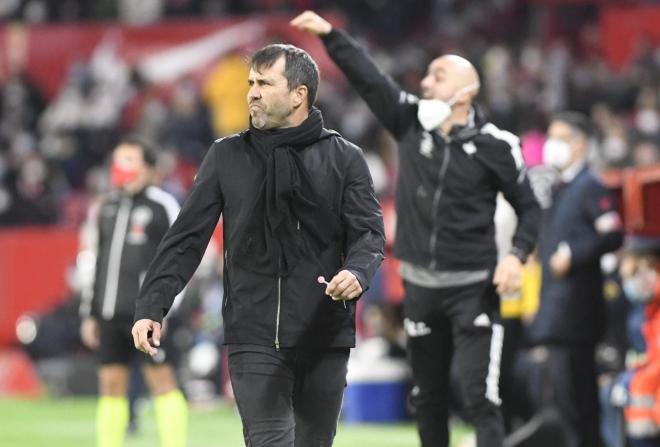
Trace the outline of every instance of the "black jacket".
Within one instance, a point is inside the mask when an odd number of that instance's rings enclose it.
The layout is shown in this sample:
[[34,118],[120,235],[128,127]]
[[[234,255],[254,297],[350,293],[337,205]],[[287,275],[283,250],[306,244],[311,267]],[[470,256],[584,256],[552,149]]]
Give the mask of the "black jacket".
[[[361,150],[335,133],[324,130],[320,140],[300,151],[300,156],[318,194],[343,224],[340,233],[323,252],[307,250],[287,277],[256,273],[233,262],[241,239],[241,230],[251,222],[251,206],[265,178],[265,164],[263,155],[256,152],[261,150],[250,143],[250,131],[218,140],[211,147],[201,165],[190,194],[178,218],[164,239],[144,281],[134,319],[148,318],[159,322],[167,312],[175,295],[183,288],[197,267],[221,213],[224,221],[224,289],[223,312],[226,343],[247,343],[280,347],[310,346],[323,347],[352,347],[355,342],[355,302],[336,302],[324,294],[325,286],[317,283],[316,278],[322,274],[328,281],[341,269],[352,270],[365,290],[383,258],[384,234],[381,209],[375,197],[371,178]],[[310,238],[304,225],[297,225],[296,234],[305,241]]]
[[[595,344],[603,332],[606,319],[603,295],[603,280],[600,263],[601,256],[618,249],[622,243],[621,222],[613,194],[594,175],[588,168],[584,168],[570,183],[555,190],[550,208],[545,210],[540,238],[539,254],[542,266],[542,280],[540,306],[529,332],[532,344],[563,343],[576,343]],[[571,269],[564,278],[555,278],[548,262],[563,241],[571,251]]]
[[92,243],[96,252],[96,268],[91,293],[84,293],[81,314],[85,316],[89,315],[106,320],[132,320],[135,309],[135,302],[141,282],[161,240],[176,217],[180,207],[175,198],[158,187],[150,186],[134,195],[127,195],[116,191],[111,193],[101,204],[90,213],[89,221],[85,224],[94,232]]
[[518,256],[524,259],[534,247],[541,218],[540,209],[529,185],[517,137],[486,122],[477,109],[473,109],[468,126],[460,128],[454,127],[447,139],[436,132],[426,132],[417,121],[418,98],[404,91],[374,65],[365,51],[341,30],[335,30],[322,38],[329,54],[383,125],[399,142],[399,178],[396,195],[397,223],[394,253],[399,258],[417,265],[437,270],[477,270],[494,267],[497,258],[493,219],[498,191],[502,192],[515,210],[518,217],[518,227],[512,240]]

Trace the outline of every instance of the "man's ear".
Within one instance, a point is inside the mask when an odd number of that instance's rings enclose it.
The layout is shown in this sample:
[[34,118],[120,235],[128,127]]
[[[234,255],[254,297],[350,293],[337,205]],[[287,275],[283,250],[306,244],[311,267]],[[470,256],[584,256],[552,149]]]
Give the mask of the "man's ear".
[[301,85],[292,90],[293,98],[293,104],[295,108],[297,108],[307,103],[308,95],[308,89],[306,85]]
[[474,95],[474,93],[472,92],[468,92],[464,91],[458,94],[455,104],[465,104],[470,103]]

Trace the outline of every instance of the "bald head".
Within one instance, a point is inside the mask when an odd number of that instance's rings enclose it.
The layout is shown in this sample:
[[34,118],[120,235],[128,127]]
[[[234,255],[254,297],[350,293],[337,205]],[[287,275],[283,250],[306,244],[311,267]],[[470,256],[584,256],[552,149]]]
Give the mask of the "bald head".
[[455,77],[458,84],[462,87],[466,87],[473,84],[479,84],[480,80],[477,71],[473,65],[466,59],[457,55],[444,55],[437,59],[436,59],[447,71],[451,77]]
[[427,74],[420,83],[423,97],[427,99],[439,99],[447,101],[453,98],[457,104],[471,104],[473,98],[478,94],[480,82],[478,73],[474,66],[466,59],[457,55],[444,55],[435,59],[430,63]]

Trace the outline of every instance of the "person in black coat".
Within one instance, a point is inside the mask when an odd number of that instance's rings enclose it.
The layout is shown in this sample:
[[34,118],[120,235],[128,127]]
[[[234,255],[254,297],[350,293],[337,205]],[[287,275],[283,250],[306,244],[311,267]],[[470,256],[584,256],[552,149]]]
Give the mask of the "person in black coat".
[[[475,427],[478,447],[502,447],[503,427],[500,408],[499,383],[501,353],[504,331],[499,321],[499,294],[515,293],[521,286],[522,266],[535,246],[541,212],[528,180],[518,138],[488,122],[475,100],[480,88],[479,74],[469,61],[457,55],[443,55],[433,60],[420,84],[423,99],[405,91],[378,68],[365,50],[346,33],[310,10],[291,20],[292,26],[320,37],[329,55],[382,124],[398,142],[399,166],[396,199],[397,220],[394,253],[401,262],[401,274],[405,286],[404,322],[408,338],[408,350],[415,386],[412,393],[423,447],[445,447],[449,445],[449,372],[452,364],[459,368],[458,383],[466,414]],[[513,208],[518,219],[511,250],[498,261],[494,233],[494,216],[497,196],[500,191]]]
[[224,220],[224,299],[222,308],[230,375],[243,426],[246,445],[253,447],[332,446],[346,380],[348,353],[355,343],[355,300],[362,294],[383,259],[384,237],[382,214],[362,151],[333,131],[324,129],[321,112],[313,107],[319,80],[318,67],[305,51],[290,45],[270,45],[258,51],[250,61],[248,102],[251,122],[249,130],[215,141],[203,161],[190,194],[170,231],[166,234],[146,276],[136,307],[133,334],[136,348],[155,356],[160,342],[160,324],[175,297],[195,271],[221,214]]
[[542,267],[542,279],[539,309],[528,331],[530,343],[547,356],[543,405],[555,406],[571,428],[576,447],[600,447],[597,386],[594,356],[595,346],[603,333],[605,320],[605,303],[603,297],[603,278],[600,265],[600,256],[618,249],[623,242],[622,223],[614,196],[587,164],[587,155],[590,132],[589,120],[579,113],[566,112],[553,117],[548,130],[548,138],[544,147],[544,162],[558,170],[560,180],[553,188],[551,205],[545,212],[539,243],[539,255]]

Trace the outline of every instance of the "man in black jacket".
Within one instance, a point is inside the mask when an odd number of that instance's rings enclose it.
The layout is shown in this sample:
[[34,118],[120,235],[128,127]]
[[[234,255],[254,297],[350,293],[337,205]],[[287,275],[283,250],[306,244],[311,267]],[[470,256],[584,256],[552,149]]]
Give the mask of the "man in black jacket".
[[155,356],[160,340],[160,322],[168,310],[176,293],[181,290],[194,272],[221,214],[224,220],[225,263],[223,311],[230,375],[243,425],[246,445],[253,447],[305,446],[310,447],[332,446],[346,378],[349,350],[355,343],[355,300],[362,294],[383,258],[384,234],[381,209],[375,197],[371,177],[360,149],[324,127],[320,111],[313,107],[319,82],[318,67],[305,51],[290,45],[270,45],[258,51],[250,61],[248,100],[251,124],[248,131],[216,141],[203,161],[190,194],[176,222],[165,237],[146,276],[137,304],[133,334],[136,348]]
[[83,342],[90,348],[98,351],[100,366],[98,374],[100,395],[97,414],[97,447],[122,447],[129,418],[129,404],[127,396],[131,364],[135,358],[143,365],[142,371],[153,397],[162,445],[166,447],[185,447],[187,435],[187,404],[177,385],[171,362],[172,345],[152,359],[134,350],[130,334],[137,295],[143,277],[158,245],[178,213],[179,205],[175,198],[158,187],[151,185],[156,158],[155,149],[147,142],[137,137],[126,137],[112,152],[111,180],[115,188],[99,205],[90,208],[88,219],[82,232],[83,248],[96,255],[96,265],[93,282],[83,290],[81,313],[84,318],[81,330]]
[[[466,409],[476,428],[478,447],[502,446],[503,438],[498,389],[499,365],[503,330],[498,321],[498,293],[515,292],[520,286],[522,265],[535,243],[541,212],[528,182],[517,137],[486,122],[472,102],[479,89],[479,78],[472,64],[459,56],[447,55],[433,60],[421,85],[424,96],[422,100],[404,91],[374,65],[367,53],[348,36],[310,10],[291,21],[293,26],[321,37],[329,54],[381,122],[399,142],[399,178],[396,197],[397,223],[394,253],[401,261],[406,297],[404,303],[405,325],[409,337],[408,349],[416,386],[413,393],[422,445],[435,447],[448,445],[448,402],[449,372],[452,358],[458,369],[462,395]],[[497,193],[501,191],[516,211],[518,222],[511,252],[497,265],[493,218]]]
[[595,347],[604,330],[605,316],[605,303],[603,299],[603,279],[600,263],[601,256],[618,249],[622,242],[622,225],[614,196],[586,163],[590,125],[586,116],[573,112],[565,112],[554,117],[548,129],[548,138],[544,147],[544,162],[560,171],[560,181],[552,191],[552,205],[545,211],[540,238],[539,253],[542,269],[540,305],[529,332],[530,341],[547,355],[547,369],[548,389],[544,390],[546,405],[556,406],[572,430],[578,447],[597,447],[601,445],[599,433],[599,408],[596,378]]

